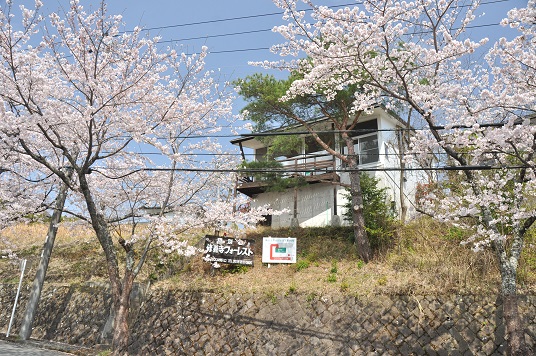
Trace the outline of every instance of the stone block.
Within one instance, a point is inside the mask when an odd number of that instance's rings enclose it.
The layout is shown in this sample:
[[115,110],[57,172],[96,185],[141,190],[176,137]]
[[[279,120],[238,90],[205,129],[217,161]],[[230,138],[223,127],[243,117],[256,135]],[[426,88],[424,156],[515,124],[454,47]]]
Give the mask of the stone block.
[[[224,354],[265,355],[286,354],[309,355],[365,355],[375,349],[377,354],[395,355],[446,354],[453,355],[504,354],[504,328],[501,311],[496,296],[417,296],[421,309],[414,296],[382,296],[371,302],[342,295],[320,298],[310,304],[305,302],[306,296],[297,294],[279,298],[275,304],[264,295],[168,291],[154,290],[144,302],[133,322],[130,346],[131,354]],[[44,290],[43,296],[46,306],[38,312],[34,333],[58,341],[96,343],[107,316],[110,299],[105,290],[78,290],[73,287],[62,287],[55,290]],[[520,309],[527,323],[526,341],[533,347],[536,328],[536,297],[525,295]],[[14,296],[14,291],[0,286],[0,302]],[[8,313],[0,312],[0,325],[7,325]]]

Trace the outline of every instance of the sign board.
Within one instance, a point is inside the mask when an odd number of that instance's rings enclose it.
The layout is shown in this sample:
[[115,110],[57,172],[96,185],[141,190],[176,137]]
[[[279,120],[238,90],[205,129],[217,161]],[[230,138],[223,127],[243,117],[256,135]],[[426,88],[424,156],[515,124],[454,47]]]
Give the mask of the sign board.
[[262,262],[265,263],[296,263],[296,238],[291,238],[263,237]]
[[205,250],[203,259],[208,262],[212,263],[216,262],[221,263],[246,265],[249,266],[253,266],[254,251],[253,253],[254,240],[244,239],[236,239],[231,237],[206,235],[204,248]]

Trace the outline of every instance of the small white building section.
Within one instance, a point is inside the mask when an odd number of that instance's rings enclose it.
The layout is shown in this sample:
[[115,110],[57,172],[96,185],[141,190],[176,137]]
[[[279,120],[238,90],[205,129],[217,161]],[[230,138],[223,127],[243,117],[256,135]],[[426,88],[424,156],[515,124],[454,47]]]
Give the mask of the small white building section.
[[[311,136],[302,134],[303,140],[302,151],[277,158],[290,175],[302,175],[308,184],[281,192],[269,191],[265,182],[258,182],[247,176],[238,182],[237,191],[252,197],[252,206],[270,205],[275,210],[287,209],[289,213],[267,217],[267,224],[275,228],[280,228],[298,225],[302,227],[334,226],[348,224],[343,218],[348,197],[347,188],[350,183],[349,173],[345,171],[345,164],[321,148]],[[387,188],[388,203],[398,215],[401,211],[401,195],[407,210],[406,215],[410,217],[415,214],[414,200],[417,183],[425,179],[420,172],[410,170],[400,171],[402,146],[401,137],[406,131],[406,124],[397,116],[381,107],[377,107],[371,114],[361,116],[360,123],[351,131],[359,161],[359,168],[368,174],[379,179],[379,186]],[[330,125],[326,119],[314,123],[322,139],[337,151],[346,154],[347,150],[338,133],[329,133]],[[246,136],[231,142],[240,146],[243,153],[245,149],[252,149],[256,160],[262,160],[268,148],[255,136]],[[300,131],[298,127],[293,127],[292,131]]]

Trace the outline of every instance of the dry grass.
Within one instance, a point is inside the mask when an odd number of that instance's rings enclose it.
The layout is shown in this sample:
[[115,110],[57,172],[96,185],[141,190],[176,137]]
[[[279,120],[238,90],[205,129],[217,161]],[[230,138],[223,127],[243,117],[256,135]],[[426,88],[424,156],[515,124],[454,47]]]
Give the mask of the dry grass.
[[[139,281],[150,280],[160,288],[204,289],[228,292],[264,293],[268,297],[291,293],[300,293],[313,297],[318,295],[344,293],[364,298],[382,294],[497,293],[500,277],[492,251],[475,253],[459,244],[465,233],[446,225],[439,224],[428,219],[421,219],[398,229],[390,246],[376,255],[373,261],[366,264],[360,261],[349,239],[351,232],[345,228],[327,228],[284,230],[261,230],[248,234],[248,238],[256,239],[255,254],[255,268],[227,267],[214,271],[198,256],[188,259],[155,251],[150,257]],[[80,283],[88,281],[107,281],[102,252],[90,229],[69,229],[60,227],[47,277],[47,283]],[[28,282],[35,270],[47,229],[47,225],[33,224],[2,231],[0,240],[16,246],[17,254],[30,260],[30,271],[26,274]],[[273,265],[269,268],[261,263],[262,236],[298,237],[298,262],[292,265]],[[528,239],[519,272],[520,292],[536,292],[536,240],[531,235]],[[18,267],[4,259],[0,263],[0,280],[5,283],[18,279]]]
[[[51,283],[78,283],[86,281],[94,277],[106,278],[106,273],[104,269],[104,258],[93,232],[88,226],[77,226],[63,225],[58,228],[55,244],[47,273],[47,281]],[[40,223],[32,223],[28,224],[20,224],[0,231],[0,250],[10,249],[16,252],[17,257],[27,259],[26,277],[28,282],[34,276],[48,231],[48,224]],[[18,264],[8,260],[1,260],[0,280],[4,282],[13,280],[18,277]]]
[[[26,249],[40,243],[44,243],[48,230],[48,224],[40,223],[30,223],[28,224],[21,224],[7,228],[1,231],[0,235],[14,243],[18,249]],[[94,235],[93,231],[89,226],[61,224],[58,229],[56,240],[59,244],[77,243],[91,241]]]
[[[398,236],[389,249],[382,253],[378,253],[372,262],[365,264],[360,261],[348,237],[352,233],[344,228],[309,229],[266,231],[249,235],[257,239],[259,245],[261,236],[294,236],[298,238],[298,263],[294,265],[273,265],[269,268],[261,264],[260,257],[257,258],[255,267],[247,270],[241,269],[237,272],[222,270],[211,278],[200,278],[194,281],[196,288],[220,289],[232,291],[236,290],[273,295],[292,293],[303,293],[309,295],[320,295],[326,293],[343,293],[363,297],[379,294],[431,294],[454,293],[482,293],[497,290],[500,276],[491,251],[487,251],[477,254],[459,244],[447,227],[427,220],[420,220],[398,230]],[[184,289],[189,287],[178,278],[167,281],[161,281],[161,285],[180,284]],[[261,251],[256,251],[258,257]],[[534,286],[534,280],[530,283]]]

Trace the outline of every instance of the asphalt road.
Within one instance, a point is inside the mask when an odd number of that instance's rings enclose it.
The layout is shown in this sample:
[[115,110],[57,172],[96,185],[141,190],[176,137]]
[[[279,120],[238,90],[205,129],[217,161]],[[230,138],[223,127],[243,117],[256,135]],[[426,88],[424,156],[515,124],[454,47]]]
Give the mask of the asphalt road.
[[0,339],[0,355],[2,356],[6,355],[15,356],[66,356],[72,354],[69,354],[57,351],[42,349],[29,345],[17,343],[7,342]]

